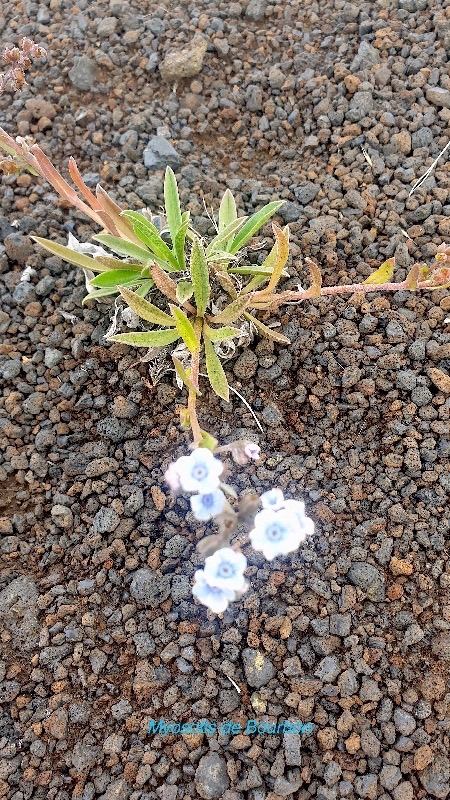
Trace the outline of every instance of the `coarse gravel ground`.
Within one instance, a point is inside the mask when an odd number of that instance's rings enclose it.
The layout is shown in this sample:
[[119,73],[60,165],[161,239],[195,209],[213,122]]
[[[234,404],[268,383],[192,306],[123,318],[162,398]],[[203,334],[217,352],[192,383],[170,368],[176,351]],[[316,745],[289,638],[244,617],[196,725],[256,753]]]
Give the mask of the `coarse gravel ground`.
[[[194,546],[205,530],[196,526],[185,499],[172,501],[161,477],[170,460],[186,452],[187,437],[178,426],[176,408],[182,399],[170,372],[152,386],[148,364],[136,364],[136,351],[104,342],[112,305],[82,307],[84,276],[36,248],[31,234],[66,240],[69,231],[85,242],[95,230],[81,214],[63,206],[48,185],[26,174],[2,179],[0,219],[0,374],[2,381],[0,479],[0,798],[7,800],[195,800],[310,800],[425,800],[450,797],[450,599],[449,530],[450,298],[448,290],[321,299],[283,309],[277,317],[293,344],[286,349],[259,339],[226,363],[228,377],[261,419],[263,434],[235,395],[229,405],[205,391],[200,422],[223,442],[245,435],[258,441],[264,456],[250,468],[229,467],[237,492],[280,486],[289,497],[303,497],[318,533],[297,555],[270,563],[248,551],[250,591],[219,620],[194,603],[189,588],[200,561]],[[0,15],[3,45],[28,35],[48,49],[48,60],[30,70],[27,89],[0,97],[0,124],[13,135],[32,136],[63,171],[72,153],[90,186],[100,181],[125,208],[161,207],[163,167],[170,162],[179,177],[182,200],[203,234],[211,230],[208,215],[227,186],[236,193],[240,210],[249,213],[275,197],[287,199],[278,221],[291,222],[290,286],[308,282],[304,256],[318,260],[327,284],[361,281],[386,258],[395,254],[399,281],[415,261],[429,261],[450,232],[449,163],[445,155],[421,189],[409,197],[410,188],[448,142],[450,114],[450,2],[384,0],[374,3],[273,1],[150,3],[123,0],[3,2]],[[311,735],[147,735],[150,718],[177,721],[298,721],[314,723]],[[197,74],[176,80],[171,76],[171,54],[188,47]],[[29,281],[19,280],[26,264],[34,269]],[[270,246],[270,226],[260,244]]]

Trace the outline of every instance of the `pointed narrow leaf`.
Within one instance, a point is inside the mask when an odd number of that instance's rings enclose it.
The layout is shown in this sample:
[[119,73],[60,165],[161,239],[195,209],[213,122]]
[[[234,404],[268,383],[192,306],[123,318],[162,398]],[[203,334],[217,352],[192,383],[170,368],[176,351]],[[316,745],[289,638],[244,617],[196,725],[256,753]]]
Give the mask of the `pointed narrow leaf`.
[[168,246],[161,237],[156,227],[140,213],[132,211],[126,211],[121,215],[130,221],[136,235],[142,243],[143,243],[161,260],[167,262],[175,270],[179,270],[179,266],[177,260]]
[[240,250],[278,210],[284,203],[284,201],[273,201],[265,206],[249,218],[245,224],[233,240],[231,244],[227,249],[233,254]]
[[141,318],[154,324],[172,327],[176,324],[172,317],[148,301],[140,297],[134,292],[124,286],[120,286],[120,292],[129,307]]
[[365,284],[372,284],[381,285],[391,281],[394,273],[395,258],[390,258],[386,261],[374,272],[365,280],[362,282]]
[[102,288],[90,293],[84,297],[82,301],[82,305],[85,305],[89,301],[95,301],[99,298],[110,296],[119,294],[117,286],[110,288]]
[[184,312],[180,309],[173,305],[170,305],[170,309],[175,321],[177,330],[187,347],[191,353],[196,353],[199,348],[199,343],[192,324]]
[[141,274],[140,268],[139,270],[109,270],[90,280],[90,284],[91,286],[103,288],[115,286],[128,283],[140,278]]
[[[267,257],[264,261],[262,266],[267,267],[273,269],[276,263],[278,250],[277,242],[276,240],[273,246]],[[287,238],[289,242],[289,227],[287,224],[283,229],[283,233]]]
[[134,263],[123,260],[113,258],[113,257],[97,255],[94,259],[108,268],[108,270],[142,270],[143,269],[142,264]]
[[187,388],[192,391],[198,396],[202,396],[199,390],[193,383],[188,373],[184,368],[181,362],[172,353],[172,358],[177,375]]
[[236,299],[237,297],[236,285],[230,277],[227,272],[222,271],[218,269],[215,269],[213,274],[215,279],[219,284],[224,291],[229,295],[232,300]]
[[268,327],[255,317],[246,311],[244,314],[245,318],[253,324],[261,334],[267,338],[282,344],[289,344],[291,343],[289,339],[281,334]]
[[235,322],[240,317],[250,301],[250,296],[239,296],[238,298],[224,308],[218,315],[211,317],[210,321],[216,324],[227,324]]
[[95,259],[82,253],[77,252],[68,247],[46,239],[39,237],[32,236],[31,238],[38,244],[43,247],[54,255],[68,262],[84,269],[88,269],[94,272],[104,272],[109,271],[107,267],[100,263]]
[[189,281],[185,280],[177,283],[176,286],[176,297],[178,301],[181,305],[192,297],[194,291],[192,283]]
[[111,250],[119,254],[131,257],[142,263],[147,263],[152,261],[153,257],[149,250],[145,249],[123,239],[107,234],[98,234],[92,238],[107,246]]
[[145,297],[148,293],[154,286],[155,285],[153,280],[145,280],[142,284],[135,289],[135,293],[142,297],[146,298]]
[[233,237],[239,229],[245,223],[248,218],[244,216],[234,220],[221,231],[219,233],[210,243],[206,249],[206,255],[207,257],[214,253],[218,250],[222,248],[222,244],[226,247],[231,237]]
[[219,358],[216,353],[212,344],[207,338],[204,338],[206,367],[208,378],[212,388],[217,395],[226,401],[229,401],[229,388],[227,379],[223,368]]
[[177,182],[173,170],[168,166],[165,175],[164,188],[165,212],[168,226],[172,242],[174,244],[176,236],[182,224],[182,218],[178,191]]
[[208,337],[211,342],[220,342],[236,337],[241,336],[242,332],[236,328],[230,327],[212,328],[205,324],[204,327],[204,335]]
[[306,256],[306,261],[308,265],[311,274],[312,282],[308,290],[308,297],[320,297],[321,293],[322,281],[322,276],[321,271],[319,267],[313,260]]
[[[247,275],[257,275],[269,277],[273,274],[273,267],[266,266],[262,265],[248,265],[250,266],[236,267],[231,267],[228,272],[234,274]],[[288,274],[285,270],[280,274],[288,277]]]
[[[120,237],[133,243],[139,247],[140,241],[136,235],[129,220],[122,216],[123,209],[104,191],[99,183],[96,188],[96,194],[97,200],[101,207],[111,220],[119,233]],[[97,213],[101,216],[100,212]]]
[[189,218],[182,221],[182,224],[176,234],[174,243],[173,244],[173,252],[177,262],[179,271],[184,271],[186,266],[185,253],[185,245],[189,223]]
[[241,296],[248,294],[258,288],[262,284],[266,282],[268,276],[262,275],[255,275],[252,279],[241,291]]
[[203,248],[197,239],[195,239],[193,245],[190,263],[191,280],[193,285],[195,302],[198,316],[203,317],[209,301],[210,291],[208,268]]
[[273,292],[277,285],[281,276],[284,267],[287,261],[289,253],[289,243],[288,238],[278,225],[274,224],[272,226],[274,234],[276,238],[276,259],[268,285],[264,291],[269,293]]
[[230,189],[227,189],[224,194],[220,204],[219,213],[219,233],[220,233],[237,218],[236,202]]
[[180,338],[178,331],[173,329],[165,330],[145,332],[137,332],[118,334],[108,337],[108,341],[114,341],[136,347],[162,347],[172,343]]

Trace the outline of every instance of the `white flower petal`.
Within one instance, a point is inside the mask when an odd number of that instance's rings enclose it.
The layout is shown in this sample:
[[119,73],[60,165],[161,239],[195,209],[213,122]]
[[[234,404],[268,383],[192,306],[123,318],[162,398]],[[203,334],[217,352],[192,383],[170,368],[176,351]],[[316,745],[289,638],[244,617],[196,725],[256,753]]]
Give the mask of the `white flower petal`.
[[210,585],[221,588],[240,592],[244,591],[245,582],[244,573],[247,566],[247,559],[242,553],[234,551],[232,548],[221,548],[212,555],[206,558],[204,570],[205,578]]
[[273,509],[274,510],[282,508],[284,503],[284,498],[282,490],[275,488],[262,494],[260,498],[263,508]]
[[298,516],[285,508],[278,510],[264,509],[255,516],[255,528],[248,534],[255,550],[261,551],[269,561],[278,555],[284,555],[297,549],[306,535],[301,526]]
[[195,574],[195,581],[192,592],[194,597],[201,603],[209,608],[212,612],[217,614],[222,613],[226,610],[229,602],[235,600],[236,596],[234,591],[211,586],[207,581],[203,570],[197,570]]
[[184,456],[178,459],[176,463],[176,468],[179,474],[181,486],[184,491],[192,491],[201,494],[209,494],[218,488],[220,481],[219,477],[223,470],[223,465],[218,459],[214,457],[211,451],[205,448],[198,448],[192,452],[190,456]]
[[211,493],[194,495],[190,499],[191,508],[194,515],[199,521],[208,521],[222,512],[225,504],[225,495],[219,488]]

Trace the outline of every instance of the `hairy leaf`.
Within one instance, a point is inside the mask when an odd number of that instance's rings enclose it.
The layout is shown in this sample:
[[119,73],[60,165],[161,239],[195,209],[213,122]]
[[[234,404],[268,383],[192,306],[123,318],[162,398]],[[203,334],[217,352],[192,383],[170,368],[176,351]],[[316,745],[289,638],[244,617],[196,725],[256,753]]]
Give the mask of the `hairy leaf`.
[[210,321],[216,324],[227,324],[235,322],[240,317],[250,301],[250,296],[239,296],[238,298],[224,308],[218,315],[211,317]]
[[94,255],[95,260],[107,267],[110,270],[134,270],[138,269],[142,271],[144,268],[142,264],[129,262],[128,261],[112,258],[114,257],[99,255]]
[[202,396],[197,386],[195,386],[191,379],[189,374],[184,368],[182,364],[177,357],[172,354],[172,358],[174,365],[176,373],[185,386],[190,390],[194,392],[198,396]]
[[207,258],[223,247],[224,246],[226,248],[229,241],[242,226],[248,218],[246,217],[241,217],[234,220],[221,231],[219,233],[209,244],[205,251]]
[[109,271],[108,267],[98,262],[98,260],[79,252],[75,251],[68,247],[46,239],[39,237],[32,236],[31,238],[38,244],[43,247],[54,255],[68,262],[84,269],[88,269],[94,272],[101,273]]
[[91,286],[103,288],[115,286],[122,284],[124,285],[131,282],[134,282],[141,277],[141,272],[139,268],[138,270],[109,270],[90,280],[90,284]]
[[142,284],[135,289],[135,293],[142,297],[146,298],[145,297],[148,293],[154,286],[155,285],[153,280],[145,280]]
[[227,379],[224,370],[211,342],[205,336],[204,341],[206,366],[208,378],[212,388],[216,394],[224,400],[229,401],[229,388]]
[[134,292],[124,286],[120,286],[120,292],[129,307],[141,318],[154,324],[172,327],[175,325],[173,318],[169,315],[148,301],[140,297]]
[[[266,266],[262,265],[247,265],[249,266],[235,267],[230,267],[229,272],[233,274],[248,275],[257,275],[270,277],[273,272],[273,267]],[[286,271],[282,271],[281,275],[288,277],[288,273]]]
[[372,284],[381,285],[391,281],[394,273],[395,258],[390,258],[381,265],[381,266],[366,279],[362,282],[365,284]]
[[244,317],[254,325],[261,334],[267,338],[282,344],[289,344],[291,343],[289,339],[281,334],[278,333],[264,324],[254,316],[247,312],[244,312]]
[[419,276],[420,268],[420,264],[415,264],[410,271],[407,276],[405,280],[405,287],[410,290],[415,290],[417,287],[417,283]]
[[184,271],[186,266],[185,259],[185,245],[186,239],[189,223],[189,217],[184,220],[182,224],[176,233],[175,240],[173,244],[173,251],[180,271]]
[[181,305],[192,297],[194,290],[193,286],[191,282],[186,280],[182,280],[176,284],[176,297],[178,301]]
[[241,335],[241,331],[236,328],[230,327],[212,328],[205,324],[204,327],[204,335],[208,337],[211,342],[221,342]]
[[157,265],[154,265],[151,269],[152,277],[157,287],[166,297],[174,302],[178,302],[176,291],[177,284]]
[[175,321],[177,329],[186,346],[192,354],[199,350],[199,343],[192,324],[186,315],[182,310],[171,304],[170,309]]
[[203,249],[197,238],[195,239],[193,245],[190,263],[190,269],[196,307],[198,316],[203,317],[209,301],[210,291],[208,269]]
[[317,264],[308,257],[306,257],[306,261],[308,265],[311,275],[312,281],[311,285],[308,290],[308,297],[320,297],[321,293],[322,279],[321,271]]
[[111,250],[116,253],[134,258],[138,262],[145,264],[152,261],[153,257],[149,250],[140,247],[130,242],[124,240],[118,237],[113,236],[109,234],[98,234],[93,237],[93,239],[107,246]]
[[133,211],[125,211],[122,215],[131,221],[135,233],[142,243],[143,243],[163,262],[167,263],[167,269],[178,271],[180,268],[177,260],[168,246],[162,238],[157,228],[148,220],[143,215]]
[[262,291],[269,293],[273,292],[281,276],[284,267],[287,261],[289,252],[289,243],[288,238],[278,225],[273,224],[272,226],[274,234],[276,238],[276,258],[272,273],[267,287]]
[[95,301],[100,298],[108,296],[117,295],[119,292],[117,285],[115,287],[99,289],[86,295],[82,301],[82,305],[84,305],[89,301]]
[[144,332],[136,332],[117,334],[107,338],[110,340],[136,347],[162,347],[172,343],[180,338],[178,331],[174,329],[166,330]]
[[182,218],[178,191],[177,182],[173,170],[167,166],[165,174],[164,188],[165,210],[166,217],[171,239],[174,245],[176,236],[182,224]]
[[265,206],[249,218],[245,224],[233,240],[231,244],[228,248],[229,252],[233,254],[240,250],[278,210],[284,203],[284,201],[273,201]]
[[228,188],[224,194],[221,201],[219,211],[219,234],[228,226],[236,220],[237,216],[236,203],[233,194]]

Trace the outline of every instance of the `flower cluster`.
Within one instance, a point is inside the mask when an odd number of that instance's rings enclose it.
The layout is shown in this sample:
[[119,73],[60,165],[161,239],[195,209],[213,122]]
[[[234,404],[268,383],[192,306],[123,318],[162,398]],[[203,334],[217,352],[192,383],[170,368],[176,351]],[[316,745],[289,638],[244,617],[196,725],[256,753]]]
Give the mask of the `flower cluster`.
[[22,89],[26,82],[25,77],[25,71],[31,67],[33,59],[38,58],[45,58],[46,52],[44,48],[35,44],[31,39],[24,37],[19,41],[19,47],[6,48],[3,53],[3,60],[7,66],[7,71],[0,76],[0,95],[7,87],[9,83],[15,91]]
[[255,550],[262,552],[265,558],[270,561],[279,555],[285,555],[296,550],[305,539],[314,532],[314,522],[305,515],[305,507],[303,502],[291,499],[285,500],[282,491],[278,489],[273,489],[260,496],[263,508],[255,517],[253,529],[248,536]]
[[[195,571],[193,591],[194,597],[216,614],[224,612],[229,603],[239,599],[249,586],[244,576],[247,560],[237,547],[230,547],[230,536],[238,526],[251,519],[253,527],[249,534],[250,541],[256,551],[261,552],[267,560],[295,551],[306,538],[314,532],[314,522],[306,516],[304,503],[293,499],[285,499],[281,489],[272,489],[261,496],[243,497],[239,502],[239,511],[235,511],[226,498],[226,493],[237,498],[231,487],[221,482],[223,463],[208,448],[196,448],[188,457],[184,456],[170,464],[165,474],[165,479],[173,492],[195,492],[190,498],[191,509],[196,519],[205,523],[214,517],[221,528],[221,534],[207,537],[203,554],[212,553],[205,558],[204,568]],[[245,464],[250,459],[259,459],[260,448],[253,443],[243,441],[216,448],[216,452],[230,452],[237,464]],[[260,502],[262,510],[257,510]]]

